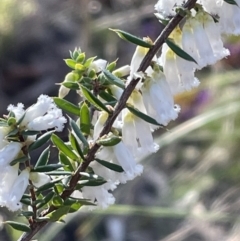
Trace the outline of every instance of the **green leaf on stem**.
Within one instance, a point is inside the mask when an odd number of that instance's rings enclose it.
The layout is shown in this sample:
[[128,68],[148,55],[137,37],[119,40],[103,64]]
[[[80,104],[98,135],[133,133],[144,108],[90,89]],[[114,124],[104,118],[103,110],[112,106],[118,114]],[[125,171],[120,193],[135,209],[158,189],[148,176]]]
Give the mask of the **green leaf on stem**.
[[[225,2],[229,4],[238,6],[238,5],[235,0],[224,0]],[[239,7],[240,7],[240,6],[239,5]]]
[[[80,146],[77,140],[74,135],[70,132],[69,134],[69,138],[71,145],[71,146],[80,156],[84,161],[84,156],[83,151],[82,151]],[[76,160],[76,161],[80,161],[80,158]]]
[[91,122],[90,111],[86,103],[84,102],[81,107],[80,110],[80,128],[83,133],[87,135],[91,134],[90,133],[91,126]]
[[162,126],[164,125],[159,124],[156,120],[140,111],[137,109],[133,107],[128,104],[126,106],[130,112],[140,118],[149,123],[155,125]]
[[125,85],[121,79],[117,77],[113,74],[107,70],[105,69],[102,70],[102,71],[104,75],[110,84],[115,85],[123,89],[125,88]]
[[109,113],[110,113],[110,112],[106,106],[95,96],[92,94],[90,90],[85,87],[86,86],[81,85],[81,89],[84,96],[90,103],[98,109],[103,110]]
[[47,172],[54,171],[58,169],[63,167],[63,165],[61,164],[47,164],[49,165],[39,166],[35,167],[32,171],[33,172]]
[[62,99],[58,97],[53,97],[53,99],[56,105],[61,109],[67,112],[68,113],[79,116],[80,109],[79,107],[64,99]]
[[5,221],[4,223],[9,225],[16,230],[24,232],[30,232],[31,230],[31,228],[27,225],[23,223],[16,222],[10,221]]
[[76,61],[72,59],[64,59],[65,62],[67,66],[73,69],[75,69]]
[[119,165],[112,163],[102,160],[99,159],[95,159],[98,163],[113,171],[121,173],[122,172],[124,172],[123,168]]
[[44,197],[41,201],[42,202],[40,202],[36,205],[37,209],[39,209],[46,205],[47,204],[51,201],[55,194],[53,191],[51,191],[45,196]]
[[28,159],[29,161],[29,157],[27,156],[22,156],[22,157],[15,159],[11,162],[10,161],[10,166],[12,166],[18,163],[23,163],[27,161]]
[[29,146],[29,151],[31,151],[40,147],[48,142],[51,136],[54,131],[51,131],[47,132],[41,136]]
[[118,36],[122,39],[135,44],[146,48],[151,48],[152,46],[153,45],[149,43],[140,38],[133,35],[124,31],[117,29],[112,29],[110,28],[111,31],[113,31],[118,34]]
[[35,167],[42,166],[43,166],[47,164],[50,156],[50,154],[49,145],[41,154],[36,163]]
[[57,135],[53,134],[51,138],[52,141],[55,146],[63,153],[71,159],[73,160],[77,160],[78,158],[78,156],[63,142]]
[[67,88],[74,90],[79,90],[80,88],[79,89],[79,84],[75,82],[62,82],[61,85],[65,86]]
[[46,217],[48,217],[51,221],[55,222],[61,220],[65,215],[69,213],[70,207],[71,206],[62,206],[60,207],[56,210],[55,210],[52,212],[46,215]]
[[84,148],[84,154],[86,153],[89,148],[89,145],[86,139],[77,125],[76,122],[69,117],[70,123],[70,125],[73,131],[79,139],[83,144]]
[[104,136],[97,140],[96,142],[98,145],[107,146],[114,146],[118,144],[122,140],[121,137],[117,136],[112,134],[113,135],[105,136]]
[[65,171],[69,171],[73,172],[74,170],[74,169],[71,162],[65,154],[62,154],[64,153],[60,151],[59,154],[59,162],[63,164],[65,166],[63,167]]
[[175,54],[184,59],[188,61],[195,62],[197,64],[196,60],[183,50],[177,45],[173,42],[173,40],[168,38],[168,39],[165,40],[165,41],[168,46]]

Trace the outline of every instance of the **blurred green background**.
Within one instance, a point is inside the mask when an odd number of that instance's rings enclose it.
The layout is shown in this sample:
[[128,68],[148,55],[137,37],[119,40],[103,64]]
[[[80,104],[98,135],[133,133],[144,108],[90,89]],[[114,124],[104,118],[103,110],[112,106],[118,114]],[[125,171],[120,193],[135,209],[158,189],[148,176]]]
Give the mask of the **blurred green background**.
[[[197,73],[201,83],[199,88],[176,97],[176,102],[181,105],[182,110],[178,120],[170,124],[167,130],[158,130],[154,135],[161,148],[156,154],[142,160],[145,167],[143,175],[117,189],[114,193],[117,201],[115,205],[106,210],[90,212],[83,211],[77,214],[66,218],[66,223],[50,225],[38,235],[38,241],[217,241],[240,241],[240,225],[239,221],[240,207],[240,67],[240,39],[235,37],[225,37],[225,42],[232,55],[217,64]],[[68,51],[80,46],[87,55],[106,59],[110,62],[118,58],[119,67],[130,62],[135,46],[122,41],[107,28],[119,28],[140,36],[148,36],[155,40],[162,28],[153,15],[153,6],[156,1],[128,0],[101,0],[97,1],[85,0],[0,0],[0,112],[5,114],[8,104],[22,102],[27,106],[33,103],[41,93],[56,95],[58,90],[55,84],[63,81],[65,74],[69,71],[62,60],[68,57]],[[1,225],[0,241],[15,241],[20,233]],[[17,215],[0,208],[0,220],[19,219]],[[70,95],[70,99],[76,98]]]

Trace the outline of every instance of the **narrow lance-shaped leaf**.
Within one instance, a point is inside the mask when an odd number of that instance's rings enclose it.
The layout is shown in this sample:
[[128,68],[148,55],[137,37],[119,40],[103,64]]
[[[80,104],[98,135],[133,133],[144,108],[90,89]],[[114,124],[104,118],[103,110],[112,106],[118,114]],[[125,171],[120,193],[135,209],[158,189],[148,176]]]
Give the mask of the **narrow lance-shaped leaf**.
[[46,165],[48,162],[50,155],[49,145],[41,154],[37,161],[37,162],[35,166],[35,167],[42,166]]
[[115,85],[123,89],[125,88],[125,86],[122,80],[117,77],[113,74],[107,70],[105,69],[102,70],[102,71],[105,77],[106,77],[110,84],[111,84]]
[[28,156],[24,156],[19,158],[18,158],[14,160],[10,163],[11,166],[15,165],[17,163],[23,163],[27,161],[28,159],[29,161],[29,157]]
[[90,133],[91,125],[91,121],[90,112],[88,107],[86,103],[83,103],[80,109],[80,128],[83,133],[87,135],[91,134]]
[[169,38],[165,40],[166,43],[173,52],[180,57],[188,61],[195,62],[197,64],[196,60],[183,50],[170,39]]
[[95,159],[98,163],[106,167],[107,168],[116,172],[120,172],[118,173],[124,172],[123,168],[120,166],[116,164],[108,162],[103,160],[97,159]]
[[88,150],[89,146],[89,145],[86,139],[77,125],[75,121],[73,121],[69,116],[70,124],[70,125],[72,129],[76,135],[82,142],[84,146],[84,152],[86,152]]
[[29,146],[29,151],[36,149],[40,147],[48,142],[51,136],[54,131],[51,131],[47,132],[41,136]]
[[5,221],[5,223],[9,225],[16,230],[22,231],[23,232],[27,232],[31,231],[31,228],[27,225],[22,223],[10,221]]
[[130,112],[140,118],[149,123],[155,125],[162,126],[164,125],[159,124],[156,120],[140,111],[137,109],[133,107],[128,104],[126,106]]
[[59,155],[59,162],[61,162],[64,166],[64,170],[67,171],[72,171],[73,173],[74,169],[71,162],[70,161],[66,155],[64,155],[60,150]]
[[91,91],[82,85],[81,84],[81,89],[84,96],[90,103],[98,109],[103,110],[109,113],[110,113],[109,109],[95,96],[91,93]]
[[70,132],[69,135],[69,139],[72,147],[80,156],[84,161],[84,156],[80,146],[77,140],[74,135]]
[[112,146],[117,145],[120,141],[121,143],[121,137],[113,135],[109,135],[111,136],[104,136],[100,138],[102,139],[97,140],[97,144],[104,146]]
[[[225,2],[229,4],[238,6],[237,2],[234,0],[224,0]],[[239,7],[240,7],[240,6],[239,5]]]
[[47,164],[49,165],[39,166],[35,167],[32,171],[33,172],[48,172],[56,170],[64,166],[61,164]]
[[77,160],[78,158],[76,154],[56,135],[54,133],[51,138],[52,141],[57,148],[71,159],[73,160]]
[[111,31],[113,31],[118,34],[118,36],[122,39],[135,44],[146,48],[151,48],[152,46],[153,45],[149,43],[140,38],[133,35],[124,31],[117,29],[112,29],[110,28]]
[[67,88],[75,90],[79,90],[80,88],[79,89],[79,84],[75,82],[70,82],[66,81],[68,82],[64,82],[60,84],[64,86]]
[[55,222],[61,220],[63,217],[64,216],[67,214],[68,214],[70,207],[71,206],[63,206],[54,211],[48,214],[47,214],[46,218],[47,216],[50,220]]
[[53,99],[56,105],[61,109],[67,112],[68,113],[73,114],[79,116],[80,108],[77,106],[68,101],[65,100],[57,97],[54,97]]

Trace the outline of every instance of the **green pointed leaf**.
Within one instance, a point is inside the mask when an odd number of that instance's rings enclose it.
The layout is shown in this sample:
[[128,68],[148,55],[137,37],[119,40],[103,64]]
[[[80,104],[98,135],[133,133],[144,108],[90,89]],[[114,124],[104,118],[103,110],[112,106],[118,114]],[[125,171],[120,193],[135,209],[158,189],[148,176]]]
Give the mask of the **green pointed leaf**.
[[[82,151],[80,146],[74,135],[70,132],[69,135],[69,139],[72,147],[80,156],[84,161],[84,156],[83,151]],[[76,160],[79,161],[80,161],[80,159]]]
[[98,159],[95,159],[98,163],[106,167],[107,168],[116,172],[120,172],[118,173],[124,172],[123,168],[119,165],[112,163],[102,160]]
[[31,211],[21,211],[21,212],[20,216],[24,216],[28,218],[29,217],[31,217],[35,214]]
[[235,0],[224,0],[225,2],[229,4],[238,6],[238,5]]
[[66,59],[64,60],[67,66],[73,69],[75,69],[76,61],[72,59]]
[[90,133],[91,126],[91,122],[90,111],[86,103],[84,102],[81,107],[80,110],[80,128],[83,133],[87,135],[91,134]]
[[100,97],[108,102],[116,102],[117,104],[117,101],[114,96],[113,96],[107,92],[105,91],[101,91],[99,94]]
[[24,156],[13,160],[10,164],[12,166],[18,163],[23,163],[27,161],[28,159],[29,161],[29,157],[28,156]]
[[56,210],[52,212],[45,216],[48,217],[51,221],[55,222],[61,220],[63,217],[64,216],[69,213],[70,206],[63,206],[61,207]]
[[133,107],[128,104],[126,106],[130,112],[140,118],[149,123],[155,125],[162,126],[164,125],[159,124],[156,120],[149,116],[143,113],[137,109]]
[[10,221],[4,221],[6,222],[4,223],[9,225],[16,230],[24,232],[30,232],[31,230],[31,228],[27,225],[22,223]]
[[41,201],[42,202],[40,202],[36,205],[37,209],[39,209],[46,205],[47,204],[51,201],[55,194],[53,191],[51,191],[45,196],[44,197]]
[[27,136],[37,135],[41,133],[40,131],[39,131],[25,130],[21,132],[22,135]]
[[64,202],[62,198],[59,196],[54,196],[52,201],[52,205],[54,205],[56,207],[62,206]]
[[17,127],[16,129],[14,129],[7,134],[7,137],[16,137],[17,136],[19,131]]
[[110,113],[110,112],[106,106],[95,96],[91,93],[91,91],[82,85],[81,84],[81,89],[84,96],[90,103],[98,109],[103,110],[109,113]]
[[70,125],[72,129],[78,138],[82,141],[84,148],[84,153],[89,149],[89,145],[86,139],[77,125],[75,121],[73,121],[69,116],[70,124]]
[[29,151],[31,151],[40,147],[48,142],[51,136],[54,131],[51,131],[47,132],[41,136],[29,146]]
[[64,99],[62,99],[58,97],[53,97],[55,104],[61,109],[67,112],[68,113],[73,114],[79,116],[80,110],[81,109],[77,106]]
[[122,138],[121,140],[121,137],[113,135],[109,136],[103,137],[102,138],[96,141],[98,145],[107,146],[112,146],[116,145],[121,142]]
[[73,172],[74,170],[74,169],[71,162],[66,155],[62,154],[64,153],[60,151],[59,154],[59,162],[60,162],[64,165],[64,169],[65,171],[69,171]]
[[97,57],[95,56],[96,57],[92,57],[86,60],[84,64],[84,65],[87,69],[90,65]]
[[168,46],[175,54],[184,59],[188,61],[195,62],[197,65],[198,63],[197,64],[196,60],[183,50],[170,39],[169,38],[165,40],[165,41]]
[[149,43],[140,38],[133,35],[124,31],[117,29],[112,29],[110,28],[111,31],[113,31],[118,34],[118,36],[122,39],[135,44],[146,48],[151,48],[152,46],[153,45]]
[[80,184],[82,187],[87,186],[100,186],[106,183],[107,182],[103,179],[100,179],[96,180],[81,180],[77,183]]
[[22,117],[17,121],[16,125],[20,125],[23,120],[25,116],[26,112],[22,115]]
[[50,152],[49,145],[41,154],[37,161],[36,165],[34,166],[36,167],[41,166],[45,166],[48,162],[50,156]]
[[55,146],[63,153],[71,159],[73,160],[77,160],[78,158],[76,154],[56,135],[54,133],[51,138],[52,141]]
[[61,181],[64,177],[60,177],[60,178],[55,179],[50,182],[43,185],[38,188],[37,189],[36,194],[40,194],[42,191],[45,191],[53,187],[54,187],[55,184]]
[[115,85],[123,89],[125,88],[125,85],[121,79],[117,77],[113,74],[107,70],[105,69],[101,71],[103,72],[103,73],[105,77],[106,77],[110,84]]
[[32,202],[30,197],[23,196],[20,201],[22,203],[26,205],[31,205]]
[[58,176],[63,175],[61,176],[65,175],[68,176],[72,175],[72,172],[68,171],[64,171],[61,170],[57,171],[53,171],[45,173],[45,174],[53,176]]
[[107,70],[111,72],[115,69],[117,64],[117,60],[114,61],[110,63],[109,62],[106,68]]
[[48,172],[56,170],[63,167],[63,165],[61,164],[47,164],[49,165],[39,166],[35,167],[32,171],[33,172]]
[[79,84],[75,82],[64,82],[60,84],[64,86],[67,88],[75,90],[79,90],[80,88],[79,89]]

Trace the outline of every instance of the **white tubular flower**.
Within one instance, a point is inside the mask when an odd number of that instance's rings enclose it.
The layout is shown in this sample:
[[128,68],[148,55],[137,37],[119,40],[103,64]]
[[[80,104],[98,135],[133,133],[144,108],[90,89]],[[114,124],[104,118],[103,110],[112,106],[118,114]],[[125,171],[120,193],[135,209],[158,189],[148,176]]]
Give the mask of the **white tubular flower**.
[[35,187],[37,187],[37,188],[50,182],[51,180],[49,176],[43,173],[31,172],[29,178],[32,182]]
[[119,87],[115,85],[110,85],[109,87],[111,91],[111,92],[116,99],[119,100],[123,92],[123,91],[124,90]]
[[142,165],[136,164],[136,163],[132,154],[123,142],[121,142],[116,145],[111,147],[104,147],[96,154],[96,158],[109,161],[121,166],[123,168],[124,172],[120,173],[109,170],[103,171],[105,170],[101,169],[98,170],[97,166],[93,167],[94,171],[99,175],[103,177],[108,183],[104,184],[107,189],[110,190],[113,184],[117,185],[120,181],[120,183],[125,183],[129,180],[133,179],[137,176],[141,174],[143,169]]
[[16,179],[10,190],[10,191],[6,200],[5,206],[11,211],[16,211],[22,208],[22,203],[21,205],[20,201],[29,183],[29,170],[26,169],[21,172],[21,173]]
[[164,75],[160,71],[158,72],[154,72],[151,77],[145,80],[144,84],[141,89],[143,97],[144,104],[146,108],[148,115],[155,119],[157,122],[161,124],[166,126],[171,120],[175,120],[178,116],[180,109],[178,106],[174,105],[174,100],[169,86],[166,80]]
[[62,131],[64,127],[64,123],[68,122],[67,121],[66,118],[62,115],[62,111],[59,109],[55,107],[54,109],[50,109],[44,116],[40,116],[36,118],[29,122],[27,126],[29,130],[33,130],[40,131],[55,128],[55,130],[60,132]]
[[6,146],[9,142],[5,140],[5,136],[7,135],[10,130],[10,128],[8,127],[0,127],[0,149],[1,149]]
[[16,105],[18,106],[9,105],[8,110],[13,112],[15,114],[17,121],[25,114],[24,118],[20,125],[24,128],[28,128],[29,130],[33,130],[40,131],[49,129],[54,128],[58,131],[62,131],[64,127],[64,123],[68,122],[67,121],[66,118],[62,116],[62,111],[54,104],[53,99],[46,95],[40,95],[37,101],[37,103],[31,106],[25,111],[24,112],[23,105],[21,104]]
[[94,126],[93,139],[96,140],[97,140],[97,139],[99,136],[108,117],[108,113],[103,111],[100,114],[100,115],[97,120],[96,124]]
[[6,165],[8,166],[6,166],[2,168],[1,166],[0,179],[0,206],[6,206],[6,202],[7,202],[10,191],[14,183],[18,176],[18,172],[19,164],[17,164],[13,166]]
[[154,143],[151,131],[150,126],[149,124],[138,117],[134,115],[127,110],[123,110],[123,118],[122,135],[123,143],[127,146],[130,151],[136,158],[140,157],[143,153],[153,153],[157,151],[159,147],[156,143]]
[[165,16],[170,16],[168,15],[172,16],[176,14],[175,9],[175,7],[180,6],[184,3],[184,0],[159,0],[155,6],[155,10],[159,12],[160,13]]
[[229,34],[239,35],[240,33],[240,0],[236,0],[237,6],[233,4],[230,4],[223,0],[214,1],[210,0],[201,0],[201,3],[206,11],[212,14],[217,15],[219,16],[219,20],[218,24],[220,27],[222,33]]
[[4,147],[0,150],[0,171],[6,167],[6,166],[10,164],[10,162],[14,160],[17,156],[21,150],[22,146],[21,143],[15,142],[10,142],[9,144]]
[[101,71],[101,70],[106,68],[107,62],[108,61],[101,59],[99,59],[94,61],[90,64],[89,68],[90,70],[92,69],[97,73]]
[[113,195],[106,190],[103,186],[86,186],[82,188],[82,197],[88,199],[90,199],[91,202],[96,202],[97,206],[104,209],[111,205],[115,203],[115,199]]

